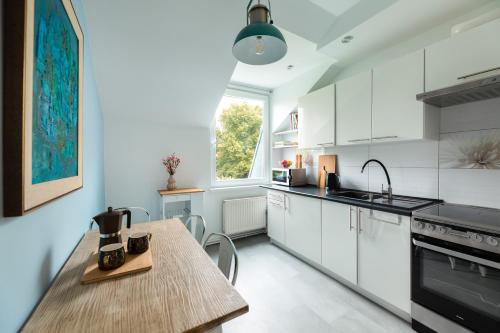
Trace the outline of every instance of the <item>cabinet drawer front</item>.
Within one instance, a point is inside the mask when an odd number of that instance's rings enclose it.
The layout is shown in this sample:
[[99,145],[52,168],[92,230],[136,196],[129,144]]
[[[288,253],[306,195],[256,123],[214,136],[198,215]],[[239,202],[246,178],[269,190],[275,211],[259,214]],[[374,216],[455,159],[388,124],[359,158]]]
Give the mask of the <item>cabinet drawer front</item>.
[[268,201],[284,202],[284,193],[278,192],[274,192],[268,191]]
[[166,202],[173,202],[190,201],[191,199],[191,195],[187,194],[183,194],[185,195],[167,195],[163,197],[163,200]]
[[473,29],[460,33],[426,48],[426,91],[438,89],[499,73],[499,71],[493,72],[490,70],[500,67],[500,44],[498,43],[500,27],[500,19],[496,19]]

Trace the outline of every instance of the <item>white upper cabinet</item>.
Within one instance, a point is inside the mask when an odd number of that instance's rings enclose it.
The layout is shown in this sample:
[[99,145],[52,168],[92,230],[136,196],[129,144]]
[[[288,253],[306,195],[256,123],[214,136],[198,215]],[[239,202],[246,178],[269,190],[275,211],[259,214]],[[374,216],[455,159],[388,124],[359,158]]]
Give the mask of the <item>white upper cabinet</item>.
[[374,143],[379,142],[420,139],[424,138],[424,106],[422,102],[416,100],[416,94],[424,92],[424,50],[420,51],[398,58],[373,69],[373,95],[372,118],[372,139]]
[[426,48],[426,91],[438,89],[465,82],[469,80],[500,73],[491,70],[500,67],[500,18],[480,26],[453,36],[450,38],[432,45]]
[[369,143],[371,138],[371,104],[372,72],[371,71],[363,72],[354,76],[336,83],[336,110],[337,132],[337,144],[341,145]]
[[299,144],[300,148],[312,148],[326,146],[333,146],[335,143],[335,86],[332,84],[300,98],[298,103],[299,121]]

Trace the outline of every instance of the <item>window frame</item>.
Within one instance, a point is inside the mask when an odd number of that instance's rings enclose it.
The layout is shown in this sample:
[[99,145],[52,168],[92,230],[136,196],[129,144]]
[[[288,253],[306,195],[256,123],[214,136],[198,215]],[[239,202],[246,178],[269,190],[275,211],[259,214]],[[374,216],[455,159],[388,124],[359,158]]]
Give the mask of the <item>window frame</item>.
[[260,100],[264,102],[263,113],[262,136],[262,140],[260,143],[264,150],[264,174],[263,178],[223,180],[217,180],[216,175],[216,114],[213,119],[210,130],[211,177],[211,188],[240,187],[267,184],[269,183],[270,172],[269,168],[270,164],[270,147],[269,143],[270,137],[269,129],[270,117],[270,92],[264,90],[254,89],[246,87],[236,86],[233,85],[226,88],[223,97],[228,96]]

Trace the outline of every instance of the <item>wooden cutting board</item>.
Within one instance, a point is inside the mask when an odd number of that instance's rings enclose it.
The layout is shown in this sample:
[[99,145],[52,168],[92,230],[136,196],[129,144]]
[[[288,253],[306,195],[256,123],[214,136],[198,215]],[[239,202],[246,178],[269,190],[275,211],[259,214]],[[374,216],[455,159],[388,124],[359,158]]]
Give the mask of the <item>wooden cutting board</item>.
[[95,252],[90,255],[87,262],[87,266],[81,278],[80,282],[83,284],[89,284],[99,282],[104,280],[122,277],[122,276],[132,274],[139,272],[146,271],[152,268],[153,261],[152,258],[151,247],[145,252],[137,255],[126,253],[125,262],[123,265],[113,270],[105,271],[101,271],[98,267],[98,252]]
[[324,188],[326,183],[326,173],[336,173],[337,171],[337,155],[320,155],[319,157],[318,168],[318,187],[320,188]]

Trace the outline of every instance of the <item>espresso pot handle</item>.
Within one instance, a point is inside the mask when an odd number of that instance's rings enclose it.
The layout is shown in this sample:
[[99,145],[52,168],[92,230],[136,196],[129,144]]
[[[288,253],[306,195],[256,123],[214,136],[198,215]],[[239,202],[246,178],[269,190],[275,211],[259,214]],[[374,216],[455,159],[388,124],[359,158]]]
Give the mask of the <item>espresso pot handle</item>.
[[127,215],[127,228],[130,229],[131,227],[131,211],[127,209],[126,209],[122,211],[124,212],[123,213]]

